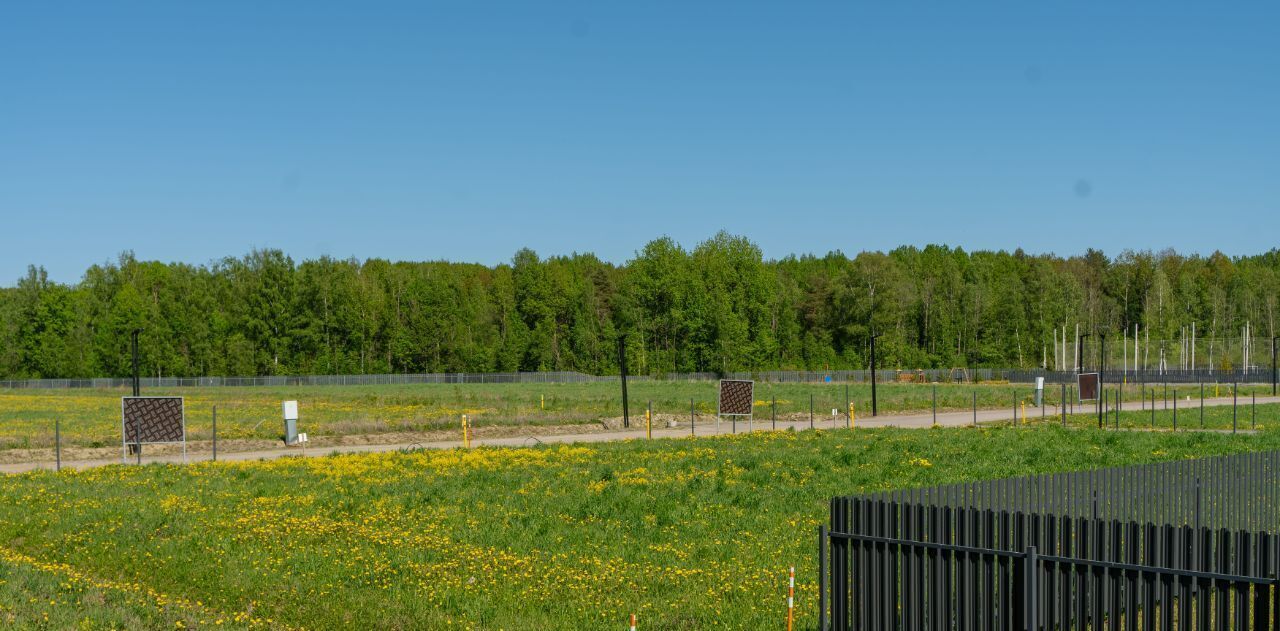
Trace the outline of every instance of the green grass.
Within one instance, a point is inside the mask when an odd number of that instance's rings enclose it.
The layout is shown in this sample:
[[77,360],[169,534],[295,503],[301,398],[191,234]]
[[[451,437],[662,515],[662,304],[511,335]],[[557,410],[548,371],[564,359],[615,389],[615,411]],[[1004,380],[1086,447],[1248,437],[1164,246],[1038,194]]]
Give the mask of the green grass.
[[[576,384],[442,384],[379,386],[327,386],[163,389],[145,390],[146,395],[180,395],[186,397],[189,440],[197,441],[211,438],[213,408],[217,406],[219,439],[276,440],[281,433],[280,403],[288,399],[299,400],[302,418],[298,428],[314,437],[388,434],[406,432],[457,431],[461,414],[469,414],[474,427],[512,426],[587,425],[622,415],[619,387],[615,382]],[[55,419],[60,421],[64,447],[115,447],[120,441],[120,397],[128,392],[120,389],[76,390],[0,390],[0,450],[53,448]],[[833,409],[843,415],[845,384],[759,384],[756,390],[756,418],[769,419],[776,398],[778,416],[809,414],[811,396],[818,419],[830,418]],[[634,381],[630,385],[631,414],[640,416],[650,401],[656,414],[688,415],[691,401],[699,414],[715,414],[715,382]],[[1031,401],[1029,385],[942,385],[937,386],[938,410],[970,410],[976,394],[979,408],[1011,409],[1016,401]],[[878,407],[881,414],[928,411],[933,405],[933,388],[929,385],[886,383],[878,385]],[[847,388],[857,416],[864,417],[870,412],[870,385],[854,383]],[[1058,402],[1059,392],[1051,387],[1045,396],[1051,404]],[[1130,385],[1127,396],[1137,400],[1139,387]],[[1241,387],[1242,393],[1267,389]]]
[[[815,529],[824,519],[831,495],[1278,448],[1280,433],[1115,432],[1047,426],[1040,427],[778,432],[598,444],[355,455],[256,462],[104,467],[80,472],[36,472],[0,478],[0,562],[19,567],[66,564],[87,581],[141,586],[163,594],[166,602],[201,603],[199,612],[184,612],[191,621],[238,614],[273,620],[270,626],[401,629],[581,629],[622,628],[629,613],[638,613],[642,629],[775,628],[783,621],[787,566],[797,566],[798,629],[812,629],[815,621]],[[24,579],[0,584],[0,603],[14,603],[27,598],[62,600],[53,584]],[[172,628],[174,622],[126,610],[141,628]],[[9,608],[18,624],[30,624],[46,607]]]
[[233,616],[221,616],[193,603],[159,602],[152,595],[136,592],[126,586],[103,584],[82,580],[61,568],[39,567],[24,559],[20,561],[0,560],[0,624],[6,629],[77,629],[84,630],[197,628],[203,626],[230,629],[249,628],[248,623],[235,621]]

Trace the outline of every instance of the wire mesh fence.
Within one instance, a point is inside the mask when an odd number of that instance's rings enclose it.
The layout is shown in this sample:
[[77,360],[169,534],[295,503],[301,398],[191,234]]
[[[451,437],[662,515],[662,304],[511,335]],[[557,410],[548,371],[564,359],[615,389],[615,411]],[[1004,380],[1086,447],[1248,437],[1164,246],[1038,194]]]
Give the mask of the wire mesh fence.
[[[142,377],[139,385],[146,388],[346,386],[437,384],[581,383],[618,381],[618,375],[593,375],[571,371],[538,371],[533,372],[330,375],[289,375],[242,377],[209,376],[188,378],[172,377]],[[973,383],[990,382],[1033,383],[1040,377],[1050,384],[1075,383],[1080,372],[1030,369],[978,368],[974,369],[878,369],[875,380],[880,383]],[[747,379],[770,383],[871,383],[871,370],[832,370],[828,371],[754,371],[671,373],[652,375],[629,375],[628,379],[634,381],[698,382],[725,379]],[[1203,368],[1180,370],[1125,370],[1109,369],[1101,373],[1104,383],[1273,383],[1276,375],[1270,370],[1217,370]],[[0,380],[0,389],[125,388],[132,384],[131,378],[87,378],[83,379],[40,379]]]

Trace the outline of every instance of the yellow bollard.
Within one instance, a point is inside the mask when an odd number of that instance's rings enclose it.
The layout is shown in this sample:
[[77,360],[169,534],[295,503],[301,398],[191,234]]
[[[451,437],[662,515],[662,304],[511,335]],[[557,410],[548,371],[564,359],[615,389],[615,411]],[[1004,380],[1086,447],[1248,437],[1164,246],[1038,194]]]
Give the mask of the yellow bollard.
[[651,427],[651,410],[646,408],[646,438],[652,438]]
[[1022,418],[1022,425],[1026,425],[1027,423],[1026,402],[1024,400],[1021,404]]
[[849,405],[849,409],[850,429],[854,429],[856,426],[856,408],[855,404],[851,403]]
[[540,408],[545,411],[545,394],[539,396],[541,397],[540,404]]
[[469,434],[468,417],[465,413],[462,416],[462,423],[463,443],[464,447],[469,449],[470,445],[469,438]]

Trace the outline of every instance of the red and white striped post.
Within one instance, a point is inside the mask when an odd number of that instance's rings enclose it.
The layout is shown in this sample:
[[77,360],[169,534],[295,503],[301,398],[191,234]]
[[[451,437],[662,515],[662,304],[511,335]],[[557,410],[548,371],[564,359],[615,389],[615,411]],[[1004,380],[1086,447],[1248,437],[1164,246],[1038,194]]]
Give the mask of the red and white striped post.
[[794,599],[795,577],[795,570],[793,565],[789,570],[789,581],[787,605],[787,631],[793,631],[794,615]]
[[636,616],[633,612],[630,617],[630,631],[636,631],[637,627],[636,622]]

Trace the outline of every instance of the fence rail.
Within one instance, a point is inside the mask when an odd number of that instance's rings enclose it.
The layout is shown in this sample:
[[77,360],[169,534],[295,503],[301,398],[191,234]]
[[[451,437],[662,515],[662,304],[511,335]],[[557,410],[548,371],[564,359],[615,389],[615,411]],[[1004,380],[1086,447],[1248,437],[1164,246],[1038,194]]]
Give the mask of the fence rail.
[[1280,566],[1280,517],[1276,501],[1280,453],[1257,453],[1151,465],[963,484],[832,499],[829,526],[819,529],[820,629],[1082,629],[1280,629],[1280,585],[1275,578]]

